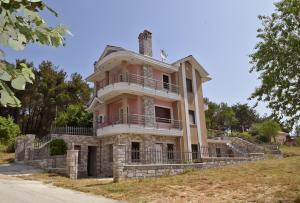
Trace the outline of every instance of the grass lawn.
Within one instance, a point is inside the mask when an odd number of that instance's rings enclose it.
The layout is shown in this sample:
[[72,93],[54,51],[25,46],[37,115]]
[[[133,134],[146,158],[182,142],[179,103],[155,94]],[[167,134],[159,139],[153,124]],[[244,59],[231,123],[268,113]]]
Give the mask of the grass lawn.
[[181,175],[156,178],[150,178],[139,180],[132,180],[122,181],[118,183],[107,182],[91,179],[83,179],[75,181],[70,179],[53,174],[39,174],[21,178],[32,180],[38,180],[58,186],[105,196],[110,198],[132,202],[228,202],[300,202],[300,148],[288,148],[286,147],[281,150],[291,155],[283,159],[272,159],[214,169],[191,171]]

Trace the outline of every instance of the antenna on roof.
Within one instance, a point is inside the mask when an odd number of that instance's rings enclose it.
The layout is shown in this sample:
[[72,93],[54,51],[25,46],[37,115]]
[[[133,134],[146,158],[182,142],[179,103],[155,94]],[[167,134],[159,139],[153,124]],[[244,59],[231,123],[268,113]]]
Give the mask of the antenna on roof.
[[162,62],[163,61],[165,61],[168,56],[168,55],[164,49],[161,49],[161,53],[160,54]]

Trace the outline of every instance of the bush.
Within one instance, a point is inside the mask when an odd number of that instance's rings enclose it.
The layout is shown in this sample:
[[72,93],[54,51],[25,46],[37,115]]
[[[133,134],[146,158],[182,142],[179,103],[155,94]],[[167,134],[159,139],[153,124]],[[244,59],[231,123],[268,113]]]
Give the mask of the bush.
[[55,139],[50,142],[50,154],[51,156],[58,155],[62,155],[66,154],[67,149],[67,145],[63,139]]
[[247,140],[251,142],[255,140],[254,139],[250,133],[248,132],[241,132],[243,133],[239,132],[232,132],[232,133],[228,135],[231,137],[237,137],[241,138],[245,140]]
[[13,152],[14,150],[14,148],[16,137],[20,135],[20,130],[19,126],[15,123],[14,122],[13,118],[9,116],[8,118],[2,117],[0,115],[0,145],[6,146],[6,151]]

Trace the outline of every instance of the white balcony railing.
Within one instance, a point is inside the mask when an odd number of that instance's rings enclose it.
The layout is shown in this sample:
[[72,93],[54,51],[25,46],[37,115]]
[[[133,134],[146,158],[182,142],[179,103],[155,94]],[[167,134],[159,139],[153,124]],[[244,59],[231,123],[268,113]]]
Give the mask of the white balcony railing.
[[131,83],[140,85],[146,87],[152,88],[152,89],[164,91],[166,92],[179,93],[179,86],[174,84],[168,83],[151,78],[135,74],[130,74],[126,73],[128,74],[122,74],[110,76],[109,79],[105,79],[99,82],[97,86],[97,91],[111,84],[113,84],[123,82]]
[[136,114],[131,114],[125,115],[119,114],[117,115],[109,116],[104,118],[101,123],[98,120],[98,128],[103,128],[109,126],[117,125],[119,124],[138,125],[142,126],[155,128],[160,129],[176,129],[181,130],[182,128],[181,121],[179,120],[170,119],[157,117],[148,116]]

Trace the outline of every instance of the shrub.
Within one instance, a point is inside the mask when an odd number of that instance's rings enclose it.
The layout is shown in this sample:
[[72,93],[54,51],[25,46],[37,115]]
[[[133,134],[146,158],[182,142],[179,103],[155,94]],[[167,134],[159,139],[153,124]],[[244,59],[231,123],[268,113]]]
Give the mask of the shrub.
[[0,115],[0,144],[6,146],[6,150],[10,152],[14,152],[14,148],[16,137],[20,135],[20,130],[19,126],[15,123],[14,122],[13,118],[9,116],[8,118],[2,117]]
[[63,139],[55,139],[50,142],[50,154],[51,156],[58,155],[62,155],[66,154],[67,149],[67,145]]
[[280,126],[276,121],[272,120],[267,120],[257,125],[257,128],[260,136],[260,140],[262,141],[266,141],[270,142],[272,137],[276,142],[275,137],[280,130],[281,130]]

